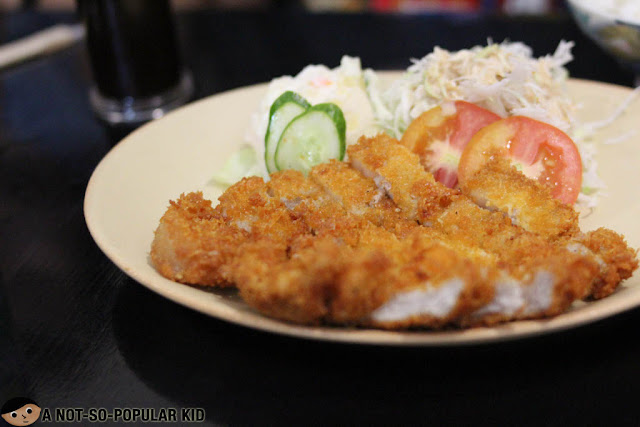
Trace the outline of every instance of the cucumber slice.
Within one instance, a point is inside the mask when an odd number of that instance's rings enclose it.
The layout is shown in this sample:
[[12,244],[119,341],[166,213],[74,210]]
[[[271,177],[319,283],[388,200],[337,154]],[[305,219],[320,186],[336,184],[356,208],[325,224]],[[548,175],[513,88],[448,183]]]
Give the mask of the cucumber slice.
[[265,137],[265,162],[268,172],[271,173],[278,170],[275,163],[274,158],[278,142],[283,131],[286,127],[294,118],[303,113],[312,106],[302,96],[292,91],[286,91],[276,99],[270,107],[269,118],[269,122]]
[[333,103],[323,103],[311,107],[304,113],[294,118],[284,130],[278,143],[275,155],[275,163],[278,170],[289,169],[295,169],[307,174],[312,167],[333,158],[340,160],[344,159],[345,149],[346,123],[341,109]]

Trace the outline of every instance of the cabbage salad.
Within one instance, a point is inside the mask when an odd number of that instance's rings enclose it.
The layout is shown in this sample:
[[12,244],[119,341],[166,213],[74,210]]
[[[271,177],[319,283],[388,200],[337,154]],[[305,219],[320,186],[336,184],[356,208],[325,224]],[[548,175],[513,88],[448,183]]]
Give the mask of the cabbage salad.
[[578,146],[583,164],[583,180],[577,206],[588,208],[596,206],[596,193],[605,187],[597,172],[597,163],[595,157],[595,147],[589,139],[590,135],[574,116],[579,106],[568,96],[566,86],[568,72],[564,66],[573,59],[571,52],[572,42],[561,41],[553,54],[535,58],[530,47],[520,42],[505,42],[497,44],[490,41],[487,46],[478,46],[453,52],[436,47],[433,52],[418,60],[414,60],[404,75],[384,91],[372,86],[371,90],[378,92],[386,109],[379,116],[381,125],[388,133],[397,138],[401,137],[408,124],[422,113],[446,101],[462,100],[476,104],[503,117],[518,115],[526,116],[553,125],[568,134]]
[[359,58],[344,56],[339,66],[331,69],[323,65],[308,65],[298,75],[279,77],[270,82],[265,95],[254,114],[242,148],[232,156],[214,178],[214,182],[225,187],[234,183],[244,176],[256,175],[269,177],[264,163],[265,141],[270,106],[284,91],[295,91],[311,103],[332,102],[342,109],[347,124],[346,145],[354,144],[361,135],[371,136],[383,131],[399,139],[409,124],[422,113],[447,101],[463,100],[487,109],[502,117],[521,115],[551,124],[568,134],[578,146],[583,164],[582,188],[577,203],[577,208],[589,208],[596,205],[598,191],[606,187],[598,176],[594,145],[590,138],[595,127],[579,123],[574,116],[579,106],[568,96],[566,86],[568,75],[565,65],[573,59],[571,52],[572,42],[561,41],[554,53],[538,58],[533,57],[531,48],[520,42],[493,43],[489,41],[488,45],[452,52],[437,47],[423,58],[414,60],[402,76],[384,88],[377,74],[371,69],[362,69]]

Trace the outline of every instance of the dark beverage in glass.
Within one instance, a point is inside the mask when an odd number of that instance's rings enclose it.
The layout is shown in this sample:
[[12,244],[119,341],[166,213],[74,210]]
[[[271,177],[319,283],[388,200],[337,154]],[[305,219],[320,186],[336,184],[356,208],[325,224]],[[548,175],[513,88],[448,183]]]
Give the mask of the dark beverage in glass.
[[85,23],[88,49],[95,85],[90,94],[92,106],[100,117],[110,123],[140,122],[159,117],[171,109],[186,102],[192,93],[192,86],[190,78],[183,68],[180,58],[172,11],[168,0],[78,0],[79,13]]

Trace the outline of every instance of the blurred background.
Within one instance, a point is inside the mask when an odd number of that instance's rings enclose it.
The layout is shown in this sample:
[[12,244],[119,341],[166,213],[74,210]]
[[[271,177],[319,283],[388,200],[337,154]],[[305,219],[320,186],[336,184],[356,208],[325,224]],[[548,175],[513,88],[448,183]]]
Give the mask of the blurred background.
[[[293,8],[304,9],[315,12],[368,12],[391,13],[481,13],[528,14],[528,15],[551,14],[564,10],[564,2],[560,0],[171,0],[175,9],[218,9],[243,10],[277,8]],[[0,9],[35,8],[50,10],[69,10],[75,8],[75,0],[0,0]]]

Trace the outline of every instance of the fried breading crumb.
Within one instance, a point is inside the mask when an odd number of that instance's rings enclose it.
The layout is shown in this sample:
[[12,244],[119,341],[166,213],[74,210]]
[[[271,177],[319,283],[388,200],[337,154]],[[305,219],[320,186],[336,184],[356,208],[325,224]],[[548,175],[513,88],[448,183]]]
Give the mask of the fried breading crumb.
[[578,213],[571,207],[552,197],[548,188],[544,187],[534,180],[528,178],[522,173],[516,170],[504,157],[494,156],[485,166],[469,179],[461,183],[462,191],[470,196],[478,205],[507,214],[511,221],[526,230],[553,240],[563,236],[573,236],[579,231],[578,224]]

